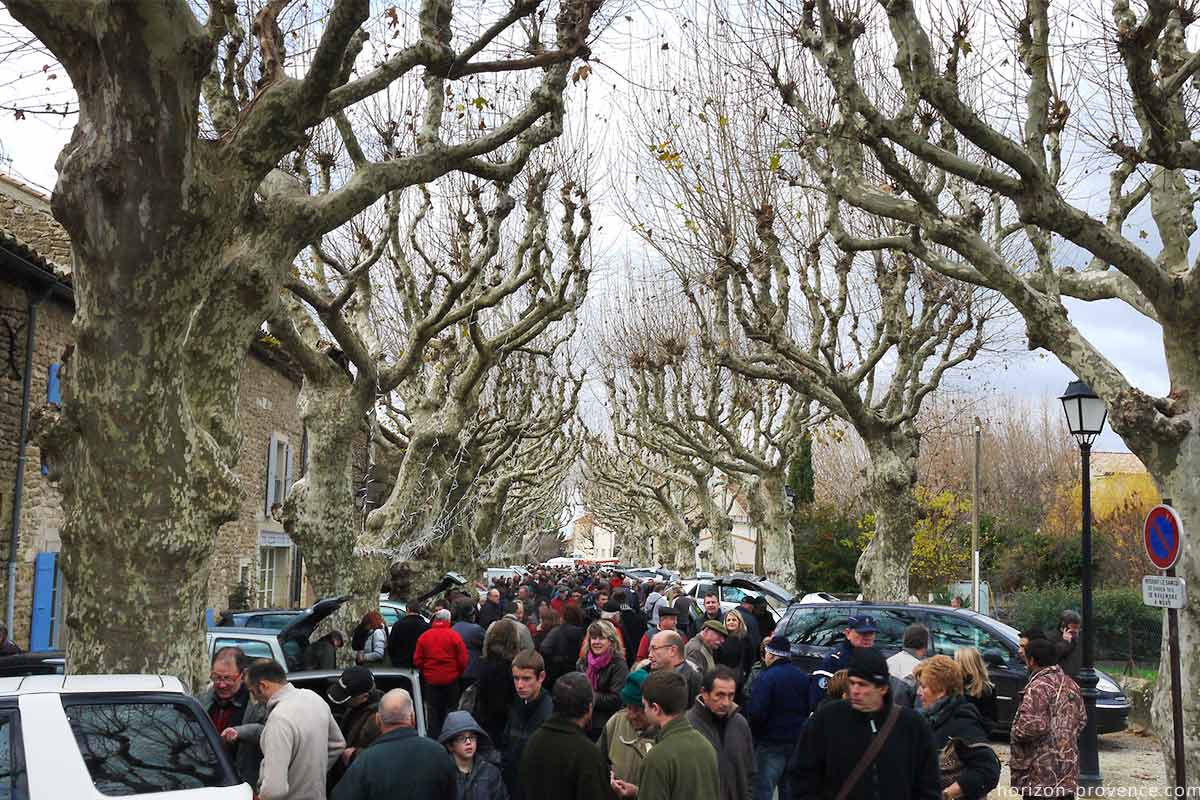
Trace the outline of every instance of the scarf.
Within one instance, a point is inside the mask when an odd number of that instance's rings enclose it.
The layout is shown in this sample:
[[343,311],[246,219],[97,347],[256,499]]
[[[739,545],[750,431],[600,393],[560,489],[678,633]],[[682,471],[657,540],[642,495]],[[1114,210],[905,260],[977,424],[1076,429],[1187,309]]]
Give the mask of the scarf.
[[610,665],[613,657],[613,651],[611,647],[602,656],[596,656],[589,648],[587,656],[587,663],[586,674],[594,692],[599,690],[598,684],[601,671],[605,668]]
[[945,723],[954,713],[958,705],[957,698],[962,697],[955,695],[947,695],[930,706],[920,709],[920,713],[926,718],[932,728],[936,729]]

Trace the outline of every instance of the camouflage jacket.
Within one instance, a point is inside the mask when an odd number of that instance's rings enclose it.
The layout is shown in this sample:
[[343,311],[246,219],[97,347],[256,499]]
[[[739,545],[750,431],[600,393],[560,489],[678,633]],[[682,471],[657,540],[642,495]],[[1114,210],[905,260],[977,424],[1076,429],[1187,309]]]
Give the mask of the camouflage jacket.
[[1013,788],[1023,796],[1050,797],[1075,796],[1079,771],[1079,756],[1077,740],[1086,723],[1086,711],[1077,685],[1058,665],[1038,670],[1030,679],[1012,724],[1010,768]]

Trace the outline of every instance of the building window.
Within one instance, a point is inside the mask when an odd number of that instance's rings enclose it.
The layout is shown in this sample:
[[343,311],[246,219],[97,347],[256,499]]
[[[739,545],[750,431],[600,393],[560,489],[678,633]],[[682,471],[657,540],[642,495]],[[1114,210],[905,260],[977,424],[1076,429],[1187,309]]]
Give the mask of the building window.
[[263,515],[265,520],[273,519],[272,511],[276,505],[281,505],[289,492],[293,482],[292,453],[288,438],[282,434],[273,433],[270,438],[267,460],[267,469]]
[[259,548],[258,607],[267,608],[285,605],[288,600],[288,593],[290,589],[290,547],[266,546]]

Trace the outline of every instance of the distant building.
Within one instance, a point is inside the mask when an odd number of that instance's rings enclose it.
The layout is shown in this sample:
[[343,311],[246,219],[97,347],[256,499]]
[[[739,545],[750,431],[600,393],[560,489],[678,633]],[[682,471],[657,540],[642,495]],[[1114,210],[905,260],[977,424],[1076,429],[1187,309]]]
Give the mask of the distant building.
[[[714,501],[729,515],[732,526],[731,534],[734,546],[735,568],[742,571],[754,571],[757,542],[757,528],[752,524],[749,514],[749,501],[741,489],[721,476],[713,481],[711,488]],[[712,550],[712,534],[706,527],[700,534],[699,549],[703,561],[708,564]]]
[[594,560],[610,559],[614,557],[616,538],[616,534],[599,524],[593,514],[586,512],[576,518],[568,525],[562,546],[565,553],[573,557]]
[[[47,197],[13,180],[0,175],[0,387],[0,518],[7,533],[0,542],[6,569],[0,570],[0,586],[5,582],[9,545],[15,527],[18,536],[16,599],[12,639],[24,648],[41,649],[62,645],[63,586],[59,570],[63,516],[61,495],[45,476],[38,447],[29,444],[22,486],[15,486],[27,340],[33,300],[33,354],[28,401],[31,409],[60,401],[58,367],[72,339],[73,301],[70,240],[51,215]],[[249,592],[249,604],[266,607],[295,605],[307,599],[297,550],[270,511],[304,470],[304,432],[296,406],[301,377],[275,349],[260,341],[251,348],[243,369],[239,407],[243,442],[237,469],[245,496],[237,519],[219,528],[209,587],[208,605],[215,610],[226,608],[240,584]],[[21,513],[13,525],[14,496],[20,491]]]

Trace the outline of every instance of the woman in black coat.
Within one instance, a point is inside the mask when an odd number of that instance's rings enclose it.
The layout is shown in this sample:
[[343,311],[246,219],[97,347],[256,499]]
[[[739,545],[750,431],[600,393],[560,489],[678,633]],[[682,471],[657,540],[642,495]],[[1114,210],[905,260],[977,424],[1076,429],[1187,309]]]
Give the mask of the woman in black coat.
[[545,686],[547,690],[551,689],[558,677],[574,670],[584,636],[582,611],[575,605],[569,604],[564,606],[562,623],[556,626],[546,637],[541,646],[540,651],[545,659],[547,675]]
[[728,634],[715,655],[716,663],[726,665],[735,673],[737,689],[735,700],[740,704],[744,702],[744,687],[755,657],[751,643],[746,634],[745,624],[740,614],[734,609],[725,614],[724,622]]
[[510,705],[516,696],[512,675],[511,663],[520,649],[520,640],[515,626],[501,622],[493,623],[487,630],[483,647],[483,657],[480,662],[474,715],[482,728],[494,741],[498,741],[503,733]]
[[620,640],[613,625],[604,620],[591,624],[587,630],[587,650],[577,663],[576,669],[587,676],[594,692],[594,706],[588,733],[590,738],[597,741],[611,716],[622,709],[624,704],[621,695],[628,673],[628,666]]
[[935,750],[939,753],[943,794],[945,799],[982,800],[998,785],[1001,768],[996,754],[987,743],[988,730],[977,709],[963,694],[963,672],[954,659],[943,655],[936,655],[917,664],[913,671],[922,705],[921,712],[932,727]]
[[954,659],[963,671],[964,687],[963,694],[978,709],[987,729],[992,731],[997,725],[997,713],[995,687],[990,680],[987,668],[980,654],[975,648],[963,647],[955,652]]

